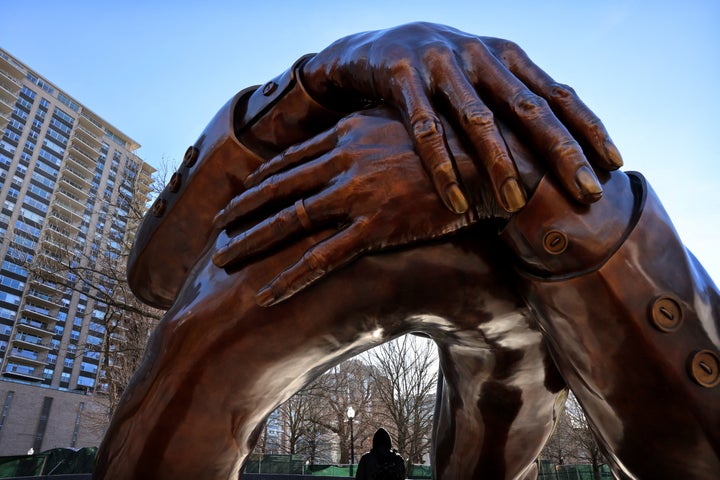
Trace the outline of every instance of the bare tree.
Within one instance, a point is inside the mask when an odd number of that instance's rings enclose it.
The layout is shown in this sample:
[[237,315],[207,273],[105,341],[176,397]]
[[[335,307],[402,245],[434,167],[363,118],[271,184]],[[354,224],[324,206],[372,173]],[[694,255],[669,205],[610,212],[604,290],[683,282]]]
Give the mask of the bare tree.
[[371,366],[370,375],[372,382],[373,404],[378,414],[375,418],[381,422],[378,426],[383,426],[393,434],[397,450],[412,463],[422,463],[430,448],[435,397],[438,373],[437,351],[433,342],[428,339],[410,335],[406,335],[372,350],[366,355]]
[[[146,209],[149,194],[160,189],[161,179],[157,178],[150,190],[142,183],[136,171],[126,168],[120,175],[116,187],[117,194],[113,196],[106,193],[106,200],[94,214],[98,219],[96,231],[88,233],[84,242],[79,241],[70,231],[65,231],[62,226],[47,228],[34,255],[27,251],[22,260],[32,278],[55,287],[59,301],[68,302],[71,296],[76,295],[84,301],[88,310],[77,311],[76,316],[89,317],[89,329],[102,339],[102,343],[88,342],[79,345],[69,344],[62,353],[66,358],[75,359],[94,353],[100,361],[93,388],[93,398],[100,408],[87,409],[91,422],[100,430],[104,430],[119,401],[121,395],[144,354],[146,343],[162,312],[142,304],[134,295],[127,284],[126,264],[136,230]],[[76,213],[60,209],[54,215],[69,224],[77,224]],[[87,217],[82,224],[87,227]],[[22,245],[21,237],[16,243]]]
[[[328,435],[332,435],[336,440],[339,463],[350,463],[350,420],[347,415],[348,407],[353,407],[355,414],[353,426],[355,461],[371,447],[371,440],[378,427],[386,428],[394,438],[397,449],[413,463],[422,463],[430,447],[438,366],[436,348],[430,340],[413,336],[406,336],[381,346],[329,370],[277,409],[269,418],[269,422],[278,424],[282,438],[278,452],[305,454],[312,463],[329,460],[318,452],[329,449]],[[262,437],[255,449],[255,453],[270,453],[273,446],[269,435]]]
[[601,480],[601,467],[605,460],[593,433],[580,405],[574,395],[570,394],[565,405],[565,408],[557,423],[553,434],[547,443],[542,453],[543,457],[549,459],[558,465],[569,464],[588,464],[592,466],[594,480]]

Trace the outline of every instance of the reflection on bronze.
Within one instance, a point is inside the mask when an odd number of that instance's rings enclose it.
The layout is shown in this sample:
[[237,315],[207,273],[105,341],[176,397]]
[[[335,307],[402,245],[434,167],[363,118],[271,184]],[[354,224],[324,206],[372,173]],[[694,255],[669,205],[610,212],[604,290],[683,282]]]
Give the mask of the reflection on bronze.
[[[129,264],[129,280],[136,293],[151,305],[171,307],[153,335],[146,357],[127,390],[100,449],[95,476],[99,479],[234,479],[257,439],[265,418],[275,407],[330,366],[408,331],[426,333],[438,344],[444,379],[436,413],[433,468],[436,479],[534,478],[534,460],[548,437],[568,386],[578,398],[617,477],[715,479],[720,469],[719,295],[713,283],[680,242],[662,206],[641,175],[610,172],[623,162],[598,120],[568,88],[554,82],[511,43],[428,24],[411,25],[346,37],[314,57],[306,57],[265,87],[241,92],[219,112],[185,158],[181,184],[161,193],[164,211],[143,221]],[[382,98],[399,111],[381,108],[348,115],[342,113],[379,103]],[[592,154],[594,172],[575,141],[564,124]]]

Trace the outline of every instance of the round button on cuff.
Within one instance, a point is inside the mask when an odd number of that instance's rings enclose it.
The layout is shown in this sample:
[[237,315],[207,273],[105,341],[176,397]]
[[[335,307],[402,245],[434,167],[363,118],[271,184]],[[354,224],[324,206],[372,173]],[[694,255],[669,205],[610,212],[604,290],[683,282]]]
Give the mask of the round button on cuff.
[[270,81],[264,85],[262,89],[262,93],[264,96],[268,96],[275,92],[275,91],[278,87],[278,84],[273,81]]
[[558,255],[563,253],[567,249],[569,242],[566,234],[556,230],[551,230],[546,233],[543,238],[543,247],[546,252],[553,255]]
[[182,176],[179,172],[175,172],[171,177],[170,181],[168,183],[167,187],[169,191],[173,193],[177,193],[180,189],[182,182]]
[[166,207],[166,202],[163,198],[158,198],[154,203],[151,209],[152,214],[156,217],[160,217],[164,214]]
[[690,358],[689,365],[689,372],[694,381],[704,387],[711,388],[720,384],[720,359],[716,353],[710,350],[702,350],[697,352]]
[[662,332],[673,332],[679,328],[683,319],[683,312],[679,301],[671,295],[663,295],[655,299],[652,303],[650,309],[650,318],[653,325]]
[[183,165],[188,168],[192,168],[195,164],[198,158],[199,154],[199,150],[193,146],[189,146],[184,155],[183,161]]

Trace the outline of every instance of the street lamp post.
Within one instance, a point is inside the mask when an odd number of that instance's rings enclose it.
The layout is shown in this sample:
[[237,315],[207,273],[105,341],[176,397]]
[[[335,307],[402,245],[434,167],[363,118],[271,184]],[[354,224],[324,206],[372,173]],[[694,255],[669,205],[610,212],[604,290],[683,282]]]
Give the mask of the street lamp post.
[[354,464],[354,437],[353,426],[355,414],[355,409],[351,405],[347,410],[347,416],[349,420],[350,428],[350,477],[354,476],[353,472]]

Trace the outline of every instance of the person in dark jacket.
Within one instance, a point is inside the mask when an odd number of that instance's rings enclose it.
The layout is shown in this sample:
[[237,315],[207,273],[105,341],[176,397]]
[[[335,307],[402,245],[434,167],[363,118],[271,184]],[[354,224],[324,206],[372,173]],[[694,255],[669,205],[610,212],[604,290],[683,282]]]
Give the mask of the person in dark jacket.
[[395,451],[391,447],[391,438],[387,431],[380,427],[374,435],[372,449],[361,457],[357,470],[355,478],[359,480],[400,480],[405,479],[405,463],[402,457]]

